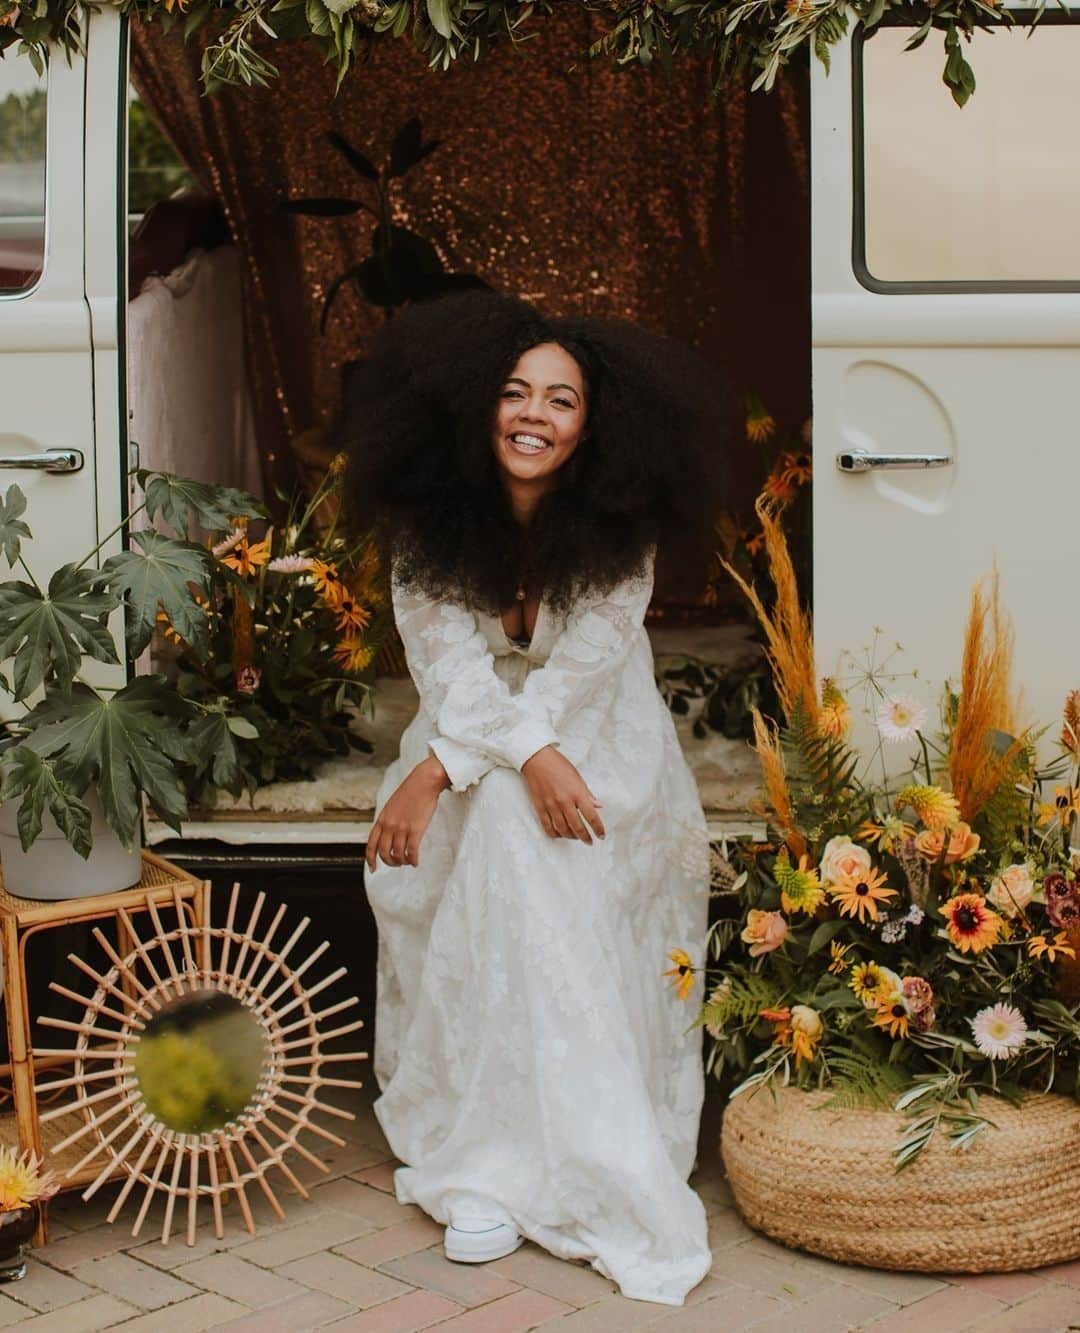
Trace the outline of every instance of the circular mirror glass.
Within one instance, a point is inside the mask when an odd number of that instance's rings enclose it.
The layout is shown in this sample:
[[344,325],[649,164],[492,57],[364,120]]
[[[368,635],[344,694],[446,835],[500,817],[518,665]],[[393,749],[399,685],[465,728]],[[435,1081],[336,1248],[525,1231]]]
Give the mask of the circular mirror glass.
[[235,998],[209,988],[172,1000],[151,1019],[134,1048],[134,1074],[149,1112],[175,1132],[198,1134],[219,1129],[242,1112],[254,1096],[268,1056],[264,1030],[254,1015]]

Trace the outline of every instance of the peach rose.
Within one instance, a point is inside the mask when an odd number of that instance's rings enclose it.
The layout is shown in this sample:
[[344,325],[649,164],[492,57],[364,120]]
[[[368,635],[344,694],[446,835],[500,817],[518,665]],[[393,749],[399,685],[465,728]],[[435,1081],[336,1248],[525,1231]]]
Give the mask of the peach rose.
[[834,884],[842,877],[848,877],[857,880],[863,877],[871,870],[871,855],[865,848],[854,843],[849,836],[841,835],[831,839],[824,848],[819,869],[819,877],[823,884]]
[[1016,917],[1032,900],[1035,890],[1030,868],[1026,863],[1010,865],[993,880],[987,897],[1006,917]]
[[749,952],[751,957],[757,957],[772,951],[783,943],[788,933],[788,925],[781,913],[775,911],[767,912],[752,908],[748,914],[746,927],[741,933],[741,939],[751,946]]
[[[940,861],[944,852],[944,863],[948,865],[967,860],[976,854],[980,845],[980,837],[972,831],[966,823],[960,821],[947,834],[942,830],[924,830],[915,840],[915,849],[928,862]],[[946,835],[948,839],[947,849],[945,843]]]

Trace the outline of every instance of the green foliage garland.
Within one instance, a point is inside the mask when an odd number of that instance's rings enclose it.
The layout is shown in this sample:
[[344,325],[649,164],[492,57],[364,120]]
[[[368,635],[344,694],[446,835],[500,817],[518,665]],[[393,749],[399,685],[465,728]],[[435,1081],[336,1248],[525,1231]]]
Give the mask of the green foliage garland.
[[[943,34],[945,55],[943,80],[961,106],[975,90],[975,77],[962,49],[975,30],[1015,22],[998,0],[634,0],[574,0],[587,11],[599,15],[605,27],[582,58],[604,57],[619,67],[659,65],[670,72],[676,56],[688,54],[708,64],[715,88],[734,78],[750,78],[753,88],[770,90],[783,67],[807,48],[827,66],[830,49],[858,21],[869,30],[894,17],[913,26],[912,46],[920,45],[935,30]],[[266,52],[269,40],[303,38],[314,42],[327,63],[335,65],[339,84],[373,39],[408,36],[434,69],[446,70],[461,58],[481,59],[493,45],[507,41],[522,44],[535,35],[537,23],[555,13],[555,0],[266,0],[119,0],[118,8],[190,36],[210,24],[213,36],[203,56],[202,77],[208,93],[224,86],[266,86],[279,72]],[[17,43],[39,65],[48,46],[79,47],[82,9],[95,7],[84,0],[0,0],[0,50]]]

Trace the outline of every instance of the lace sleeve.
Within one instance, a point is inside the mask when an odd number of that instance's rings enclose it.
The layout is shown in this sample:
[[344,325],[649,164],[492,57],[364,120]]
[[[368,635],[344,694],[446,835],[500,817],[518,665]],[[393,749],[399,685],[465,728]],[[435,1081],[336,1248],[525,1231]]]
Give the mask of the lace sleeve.
[[448,773],[454,791],[466,788],[499,763],[519,770],[535,752],[558,740],[553,725],[523,707],[494,671],[494,661],[473,614],[462,606],[424,596],[393,579],[392,591],[396,622],[404,644],[409,669],[424,707],[438,734],[429,744]]
[[545,723],[559,733],[570,718],[605,694],[617,673],[622,669],[636,634],[641,630],[652,593],[654,552],[650,553],[644,570],[599,598],[585,599],[569,613],[567,623],[544,666],[530,674],[520,697],[535,721]]

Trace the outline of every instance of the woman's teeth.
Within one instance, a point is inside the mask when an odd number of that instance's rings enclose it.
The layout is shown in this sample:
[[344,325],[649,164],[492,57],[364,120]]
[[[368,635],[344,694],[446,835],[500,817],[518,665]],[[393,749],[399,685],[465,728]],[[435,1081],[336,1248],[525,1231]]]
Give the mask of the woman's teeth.
[[543,438],[527,434],[515,434],[510,437],[511,441],[519,450],[529,453],[535,453],[542,452],[551,446]]

